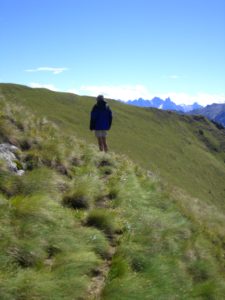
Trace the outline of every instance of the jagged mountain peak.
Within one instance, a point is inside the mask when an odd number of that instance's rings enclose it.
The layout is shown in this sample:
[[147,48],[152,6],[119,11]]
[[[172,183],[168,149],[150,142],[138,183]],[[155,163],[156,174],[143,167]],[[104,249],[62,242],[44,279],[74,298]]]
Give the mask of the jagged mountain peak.
[[168,97],[164,100],[159,97],[155,97],[150,100],[151,99],[145,99],[141,98],[133,100],[130,100],[126,103],[128,104],[136,106],[145,107],[151,107],[166,110],[170,110],[183,112],[185,113],[190,111],[194,109],[198,109],[203,107],[196,102],[191,105],[187,105],[183,104],[184,105],[179,105],[172,101],[173,100],[169,97]]

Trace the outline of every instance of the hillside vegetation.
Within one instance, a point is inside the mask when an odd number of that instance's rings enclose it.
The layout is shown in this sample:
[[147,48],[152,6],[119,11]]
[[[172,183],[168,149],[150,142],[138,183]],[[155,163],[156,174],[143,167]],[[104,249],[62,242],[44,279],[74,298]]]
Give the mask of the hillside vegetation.
[[[109,100],[109,103],[112,108],[114,115],[113,126],[109,136],[109,141],[111,149],[118,153],[127,155],[136,163],[137,163],[147,170],[151,170],[167,181],[170,186],[175,186],[181,188],[186,191],[189,195],[200,198],[208,203],[212,202],[223,209],[225,205],[225,189],[224,185],[225,171],[225,130],[220,130],[212,123],[205,118],[200,116],[194,116],[178,115],[174,113],[162,111],[155,109],[147,109],[130,106],[117,101]],[[0,84],[0,96],[9,103],[16,103],[21,104],[41,118],[46,117],[56,123],[59,127],[62,134],[75,134],[83,140],[89,143],[96,143],[93,133],[89,132],[89,117],[90,111],[95,102],[94,98],[65,93],[54,92],[44,89],[32,89],[24,86],[9,84]]]
[[212,120],[225,127],[225,104],[210,104],[212,105],[207,105],[206,107],[193,110],[189,112],[190,114],[195,115],[202,115],[206,117],[211,120]]
[[[23,95],[15,99],[6,94],[0,101],[0,143],[9,143],[18,147],[16,164],[25,171],[24,175],[18,176],[9,171],[4,160],[0,162],[0,299],[6,300],[19,299],[55,299],[86,299],[122,300],[163,299],[224,299],[225,283],[224,247],[225,243],[225,219],[220,200],[212,202],[190,197],[181,190],[164,184],[152,172],[144,170],[124,156],[112,153],[108,154],[99,153],[96,147],[76,137],[67,126],[72,123],[72,119],[67,119],[71,106],[59,122],[61,117],[70,100],[63,99],[61,110],[57,105],[45,107]],[[48,94],[61,99],[61,95],[45,91],[27,89],[29,93],[46,94],[46,103]],[[73,129],[77,133],[82,119],[90,108],[86,105]],[[208,150],[208,157],[215,159],[215,168],[222,158],[222,154],[218,152],[216,157]],[[153,117],[153,112],[134,110],[137,115]],[[40,115],[43,114],[56,119],[58,126]],[[128,117],[125,113],[128,108],[124,104],[121,111],[124,120]],[[77,104],[72,95],[64,95],[71,98],[72,107]],[[32,106],[37,115],[32,114],[27,107]],[[117,103],[110,102],[117,113]],[[17,87],[24,94],[25,87]],[[13,94],[16,98],[15,87],[12,85]],[[199,149],[203,148],[203,143],[199,142]],[[117,122],[123,121],[115,115]],[[91,99],[83,99],[92,104]],[[131,130],[135,134],[135,125]],[[81,98],[77,103],[83,103]]]

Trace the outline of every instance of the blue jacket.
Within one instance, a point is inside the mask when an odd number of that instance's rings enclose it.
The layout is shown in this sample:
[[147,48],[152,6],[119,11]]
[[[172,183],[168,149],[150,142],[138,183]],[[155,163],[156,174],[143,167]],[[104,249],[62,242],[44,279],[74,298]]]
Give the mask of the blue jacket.
[[99,101],[93,108],[91,112],[90,129],[91,130],[109,130],[111,126],[112,122],[112,114],[111,110],[105,101]]

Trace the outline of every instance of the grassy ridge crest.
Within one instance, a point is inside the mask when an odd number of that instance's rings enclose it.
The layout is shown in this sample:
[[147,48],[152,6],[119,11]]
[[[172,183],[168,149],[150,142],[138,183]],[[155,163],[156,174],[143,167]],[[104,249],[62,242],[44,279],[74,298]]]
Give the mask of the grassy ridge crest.
[[[91,299],[99,298],[104,299],[222,299],[225,293],[224,234],[225,219],[217,203],[208,202],[203,199],[195,199],[161,182],[153,173],[147,172],[124,156],[99,153],[96,147],[88,144],[66,131],[62,131],[60,126],[32,114],[23,106],[13,104],[9,101],[1,99],[0,106],[0,143],[6,142],[18,146],[20,150],[17,154],[17,158],[25,170],[25,174],[21,176],[11,174],[3,160],[0,164],[0,298],[4,300],[21,299]],[[99,283],[106,277],[106,281]]]
[[[147,170],[151,170],[159,175],[172,186],[176,186],[184,190],[191,196],[204,200],[209,203],[212,202],[224,209],[225,190],[224,189],[225,167],[225,130],[219,130],[214,124],[203,117],[195,116],[178,115],[174,113],[152,109],[147,109],[130,106],[117,101],[109,100],[109,103],[112,108],[114,116],[113,126],[109,136],[109,141],[111,149],[120,154],[125,154],[135,162]],[[93,134],[88,130],[89,126],[89,114],[92,107],[95,102],[95,98],[75,95],[74,94],[54,92],[44,89],[34,89],[18,85],[8,84],[0,84],[0,94],[8,103],[17,104],[21,104],[28,110],[35,113],[40,118],[46,117],[54,122],[58,125],[60,130],[66,134],[75,134],[81,139],[89,143],[96,143]]]

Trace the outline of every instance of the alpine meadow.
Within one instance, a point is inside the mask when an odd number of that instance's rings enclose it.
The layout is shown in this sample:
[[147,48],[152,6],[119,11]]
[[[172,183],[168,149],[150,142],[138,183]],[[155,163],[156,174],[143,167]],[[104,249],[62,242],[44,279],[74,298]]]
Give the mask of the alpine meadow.
[[200,115],[190,116],[156,109],[135,107],[111,99],[107,100],[113,112],[113,123],[108,139],[110,152],[106,153],[99,152],[93,132],[89,131],[90,112],[96,98],[12,84],[1,83],[0,88],[0,145],[16,148],[13,161],[17,171],[10,169],[6,157],[0,153],[0,300],[7,300],[95,300],[138,300],[211,299],[220,300],[225,299],[225,214],[225,129]]

